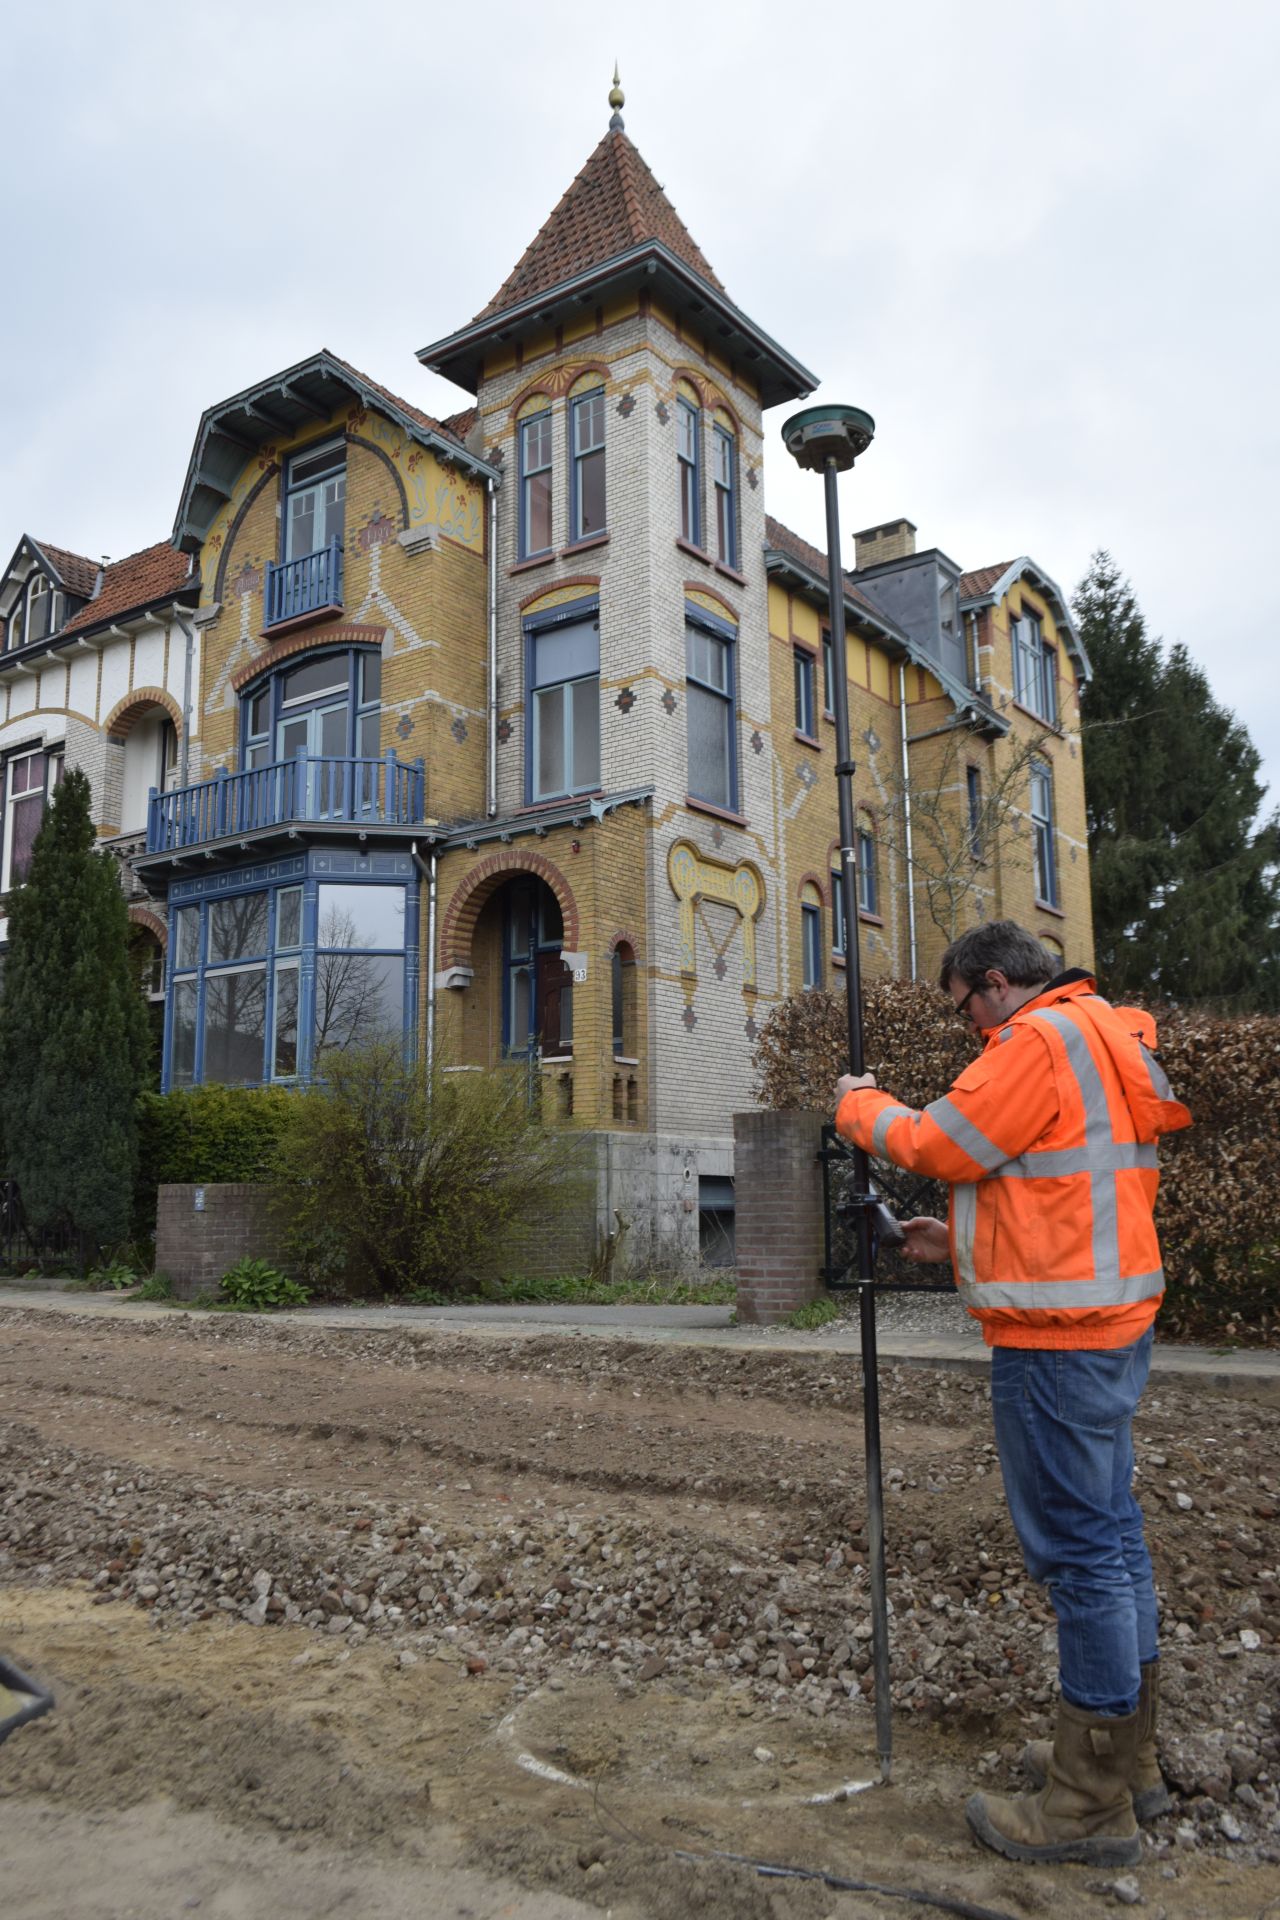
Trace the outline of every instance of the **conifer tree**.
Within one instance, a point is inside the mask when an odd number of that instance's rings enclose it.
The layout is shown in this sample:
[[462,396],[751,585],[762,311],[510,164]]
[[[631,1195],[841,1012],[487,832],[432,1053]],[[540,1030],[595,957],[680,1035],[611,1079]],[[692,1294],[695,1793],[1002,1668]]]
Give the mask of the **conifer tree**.
[[1132,592],[1109,554],[1098,551],[1074,599],[1076,618],[1094,673],[1082,696],[1087,820],[1097,965],[1104,990],[1114,995],[1135,992],[1236,1010],[1280,1007],[1280,822],[1274,814],[1258,824],[1264,790],[1259,779],[1260,757],[1243,725],[1214,699],[1205,675],[1179,644],[1163,657]]
[[137,1147],[135,1101],[145,1070],[147,1043],[145,1012],[127,957],[128,914],[113,857],[96,851],[88,780],[74,770],[61,781],[36,839],[26,882],[8,896],[9,944],[0,1003],[0,1130],[6,1144],[6,1173],[17,1180],[28,1222],[39,1231],[63,1230],[77,1237],[82,1254],[128,1235]]

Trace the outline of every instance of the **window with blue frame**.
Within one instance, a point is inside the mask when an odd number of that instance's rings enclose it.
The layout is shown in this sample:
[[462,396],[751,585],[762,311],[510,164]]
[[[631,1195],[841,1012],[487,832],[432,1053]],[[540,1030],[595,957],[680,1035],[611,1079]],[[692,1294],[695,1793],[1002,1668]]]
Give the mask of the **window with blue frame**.
[[793,651],[795,729],[807,738],[816,738],[815,687],[814,656],[805,648],[797,646]]
[[734,629],[727,623],[718,622],[698,608],[686,605],[686,629],[688,768],[688,796],[731,811],[737,811],[738,784],[736,759]]
[[292,660],[243,694],[241,709],[241,762],[245,770],[296,760],[301,752],[314,764],[308,777],[314,789],[304,817],[354,817],[376,800],[381,718],[381,656],[377,649],[345,649],[312,654]]
[[571,494],[570,539],[578,542],[604,532],[606,527],[605,448],[605,392],[602,386],[572,398],[570,410],[571,458]]
[[714,493],[716,522],[716,558],[725,566],[736,569],[738,565],[737,508],[737,463],[735,438],[728,425],[717,419],[712,431]]
[[551,407],[547,407],[522,419],[518,432],[519,466],[519,509],[518,558],[522,560],[552,550],[552,512],[553,423]]
[[600,648],[598,607],[591,603],[578,603],[542,616],[529,616],[525,623],[527,655],[527,710],[530,718],[526,797],[531,802],[595,791],[600,786]]
[[879,916],[879,892],[878,849],[874,828],[868,816],[862,816],[857,829],[858,891],[858,904],[860,912],[874,916]]
[[321,1072],[326,1052],[404,1038],[412,1029],[406,1002],[406,953],[411,941],[406,915],[417,891],[407,886],[319,879],[229,892],[175,907],[171,925],[171,1010],[166,1085],[176,1088],[212,1082],[231,1084],[287,1083]]
[[676,404],[678,491],[680,536],[689,544],[700,547],[702,542],[701,485],[700,460],[701,411],[690,399],[678,395]]
[[287,462],[282,493],[281,561],[268,569],[265,618],[269,626],[322,608],[342,605],[346,475],[346,443],[337,438],[294,454]]
[[843,958],[846,954],[846,937],[843,890],[840,869],[834,869],[831,876],[832,918],[832,952]]
[[572,975],[562,960],[563,921],[557,897],[543,881],[531,880],[510,882],[505,891],[503,925],[504,986],[503,1017],[503,1047],[508,1057],[526,1057],[535,1052],[552,1059],[571,1056],[573,1049]]
[[823,706],[825,714],[834,716],[834,661],[832,640],[830,632],[824,628],[821,637],[823,672]]
[[818,889],[811,883],[805,883],[801,901],[802,983],[804,991],[819,990],[823,984],[822,906]]

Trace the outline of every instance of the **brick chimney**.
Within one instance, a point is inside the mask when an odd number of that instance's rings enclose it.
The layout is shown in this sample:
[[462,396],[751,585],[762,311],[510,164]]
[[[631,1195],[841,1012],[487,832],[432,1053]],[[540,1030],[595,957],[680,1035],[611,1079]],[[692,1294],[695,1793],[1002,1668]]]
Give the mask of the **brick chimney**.
[[916,525],[905,518],[899,518],[859,532],[854,535],[856,558],[856,570],[860,571],[885,562],[900,560],[915,555]]

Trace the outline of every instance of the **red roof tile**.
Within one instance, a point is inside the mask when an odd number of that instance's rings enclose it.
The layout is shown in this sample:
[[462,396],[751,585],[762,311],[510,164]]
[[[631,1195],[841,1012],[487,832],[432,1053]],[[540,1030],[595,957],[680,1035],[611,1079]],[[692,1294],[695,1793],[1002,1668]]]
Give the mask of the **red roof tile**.
[[[379,395],[426,429],[447,439],[457,440],[461,445],[461,436],[452,424],[440,421],[355,368],[352,364],[326,349],[327,356],[373,393]],[[455,420],[466,416],[454,416]]]
[[641,155],[624,132],[612,129],[604,136],[493,299],[476,316],[477,322],[510,308],[647,241],[659,241],[719,292],[725,290]]
[[[815,547],[771,516],[766,515],[766,539],[769,546],[790,556],[825,581],[828,574],[828,558],[825,552]],[[858,586],[849,572],[845,571],[843,575],[846,593],[871,611],[883,622],[886,616]]]
[[986,567],[962,574],[959,584],[961,598],[977,598],[986,595],[1014,562],[1010,561]]
[[100,570],[99,563],[86,557],[43,541],[33,542],[55,569],[63,585],[69,593],[79,598],[87,598],[93,594]]
[[100,592],[64,626],[63,632],[83,631],[177,594],[189,583],[191,559],[166,541],[105,567]]

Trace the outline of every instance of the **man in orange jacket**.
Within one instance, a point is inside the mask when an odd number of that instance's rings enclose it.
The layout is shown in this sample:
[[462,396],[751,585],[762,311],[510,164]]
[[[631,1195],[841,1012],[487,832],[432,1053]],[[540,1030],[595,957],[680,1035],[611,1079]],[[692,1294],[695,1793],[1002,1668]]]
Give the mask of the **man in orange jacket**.
[[1156,1140],[1190,1122],[1154,1057],[1155,1029],[1149,1015],[1109,1006],[1079,969],[1057,974],[1047,949],[1014,921],[980,925],[951,944],[942,958],[940,981],[959,1014],[987,1035],[984,1049],[943,1098],[917,1113],[876,1088],[873,1074],[841,1077],[836,1127],[868,1153],[951,1184],[949,1223],[921,1217],[905,1224],[907,1255],[924,1262],[951,1259],[961,1297],[992,1348],[992,1395],[996,1440],[1010,1512],[1030,1575],[1048,1586],[1058,1623],[1061,1699],[1054,1739],[1028,1748],[1028,1766],[1045,1784],[1035,1796],[973,1795],[965,1811],[979,1839],[1015,1860],[1127,1865],[1140,1858],[1138,1819],[1150,1819],[1170,1805],[1155,1755],[1158,1667],[1156,1598],[1140,1510],[1133,1494],[1132,1417],[1146,1380],[1163,1277],[1152,1213],[1158,1182]]

